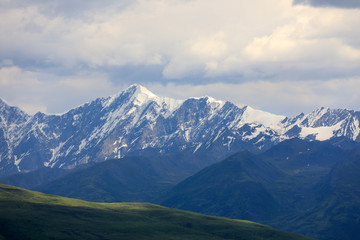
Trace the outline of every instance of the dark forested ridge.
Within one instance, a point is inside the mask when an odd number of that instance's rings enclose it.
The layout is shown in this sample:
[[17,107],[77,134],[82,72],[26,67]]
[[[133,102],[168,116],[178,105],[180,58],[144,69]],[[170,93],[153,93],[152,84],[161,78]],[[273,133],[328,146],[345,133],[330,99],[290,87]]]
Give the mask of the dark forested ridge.
[[327,240],[346,239],[350,240],[360,238],[360,174],[360,148],[350,150],[343,150],[328,143],[320,142],[308,142],[297,139],[281,143],[263,154],[259,155],[243,152],[234,155],[217,164],[208,167],[180,183],[170,190],[162,204],[166,206],[178,208],[212,215],[246,219],[265,223],[289,231],[299,233],[316,238]]

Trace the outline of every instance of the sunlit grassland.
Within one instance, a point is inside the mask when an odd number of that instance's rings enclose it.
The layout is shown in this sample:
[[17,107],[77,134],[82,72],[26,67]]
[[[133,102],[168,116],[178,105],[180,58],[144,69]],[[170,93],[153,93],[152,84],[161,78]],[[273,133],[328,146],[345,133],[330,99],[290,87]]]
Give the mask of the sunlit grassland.
[[295,240],[308,239],[301,236],[279,231],[263,225],[247,221],[235,220],[209,216],[182,211],[145,203],[95,203],[79,200],[49,195],[0,184],[0,239],[175,239],[250,239],[255,240],[260,239]]

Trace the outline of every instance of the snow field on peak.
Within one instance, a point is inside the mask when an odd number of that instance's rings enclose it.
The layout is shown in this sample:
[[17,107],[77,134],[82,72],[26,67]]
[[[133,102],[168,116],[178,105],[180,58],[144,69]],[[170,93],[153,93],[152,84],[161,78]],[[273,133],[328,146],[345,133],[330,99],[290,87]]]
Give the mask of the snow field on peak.
[[322,141],[327,140],[334,136],[334,132],[337,130],[341,129],[341,124],[342,126],[343,120],[335,125],[331,126],[313,127],[302,127],[300,134],[301,139],[302,138],[305,138],[311,135],[314,135],[316,140]]
[[[103,107],[105,108],[110,106],[115,100],[123,94],[126,93],[132,93],[131,97],[128,102],[132,102],[135,106],[142,106],[152,101],[157,103],[160,107],[168,111],[165,115],[168,116],[180,106],[185,101],[183,100],[179,100],[167,97],[160,97],[156,95],[143,86],[137,84],[133,84],[125,90],[106,99],[104,99],[103,103]],[[125,114],[129,115],[132,113],[130,112],[126,113]],[[134,109],[133,109],[129,111],[134,111]]]
[[161,106],[162,106],[169,111],[164,117],[167,117],[173,112],[177,109],[183,104],[184,100],[179,100],[171,98],[165,97],[157,97],[157,101],[156,102]]
[[213,109],[220,109],[224,106],[226,102],[224,101],[215,99],[209,96],[205,96],[201,97],[191,97],[187,99],[193,99],[198,100],[205,99],[207,103],[208,103],[212,110]]
[[225,101],[218,100],[208,96],[204,97],[207,99],[207,103],[210,103],[208,104],[212,107],[210,108],[216,109],[220,109],[224,106],[225,102]]
[[148,90],[144,87],[140,86],[134,86],[136,90],[135,91],[132,96],[130,101],[134,103],[134,105],[141,106],[145,104],[154,99],[158,98],[157,96]]
[[282,121],[286,118],[285,116],[277,115],[259,110],[253,108],[248,106],[244,107],[246,108],[242,116],[241,115],[241,120],[240,122],[242,125],[248,123],[255,123],[260,124],[275,131],[280,134],[283,132],[284,128]]
[[352,130],[354,134],[352,140],[354,140],[355,141],[360,134],[360,124],[358,119],[354,120],[354,122],[352,126],[352,127],[351,131]]

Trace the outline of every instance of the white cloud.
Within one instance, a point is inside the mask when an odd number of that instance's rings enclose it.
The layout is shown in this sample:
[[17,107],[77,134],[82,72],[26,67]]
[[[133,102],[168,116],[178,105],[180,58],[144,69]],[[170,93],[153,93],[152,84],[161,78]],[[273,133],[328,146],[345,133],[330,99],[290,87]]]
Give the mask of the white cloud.
[[[234,44],[240,44],[237,50],[255,34],[263,34],[270,31],[267,27],[273,28],[281,18],[277,17],[265,24],[259,23],[258,18],[262,17],[267,18],[272,14],[282,16],[277,7],[281,5],[270,1],[264,2],[258,0],[251,4],[246,4],[235,1],[224,2],[216,0],[211,2],[202,0],[190,1],[146,1],[142,0],[135,3],[125,11],[118,12],[116,3],[111,4],[107,8],[95,9],[88,13],[92,17],[88,18],[68,18],[60,15],[50,16],[44,13],[41,7],[37,5],[31,5],[19,8],[12,8],[0,14],[0,19],[4,24],[0,26],[1,32],[7,36],[2,41],[4,48],[0,50],[8,55],[14,52],[23,52],[25,56],[47,59],[58,64],[67,64],[79,62],[84,62],[90,66],[109,65],[141,64],[159,64],[164,62],[158,59],[175,59],[185,51],[187,59],[197,55],[199,64],[206,65],[208,55],[214,58],[222,56],[225,52],[227,43],[216,37],[221,30],[228,35],[228,40],[234,49]],[[213,49],[210,54],[206,51],[216,43],[217,50]],[[262,5],[264,9],[259,11],[258,5]],[[199,46],[203,43],[208,46]]]
[[[313,8],[309,6],[293,5],[291,0],[273,0],[263,1],[257,0],[249,2],[231,0],[224,2],[219,0],[209,1],[202,0],[176,1],[141,0],[133,3],[131,7],[118,9],[123,5],[112,1],[98,9],[88,9],[88,17],[70,18],[65,15],[56,14],[50,17],[39,5],[29,5],[24,8],[12,8],[0,13],[0,31],[4,37],[1,41],[0,53],[8,58],[14,53],[20,54],[46,62],[71,67],[84,63],[94,68],[101,66],[123,66],[129,64],[142,65],[164,65],[164,76],[168,78],[181,78],[199,74],[204,77],[225,74],[242,74],[246,76],[248,71],[241,65],[245,63],[246,69],[260,69],[261,77],[265,74],[282,76],[282,70],[296,70],[298,63],[303,71],[307,71],[306,63],[312,62],[308,68],[312,71],[314,67],[313,61],[327,61],[326,67],[337,67],[339,61],[359,61],[360,31],[354,31],[360,21],[360,11],[351,9]],[[269,67],[263,66],[274,62],[280,64]],[[56,2],[54,9],[58,9],[62,5]],[[353,67],[358,68],[359,62]],[[291,65],[285,64],[291,60]],[[319,69],[323,70],[320,63]]]
[[[325,81],[314,80],[302,81],[293,81],[287,80],[272,82],[263,80],[239,83],[215,83],[199,85],[171,83],[164,85],[157,83],[148,83],[144,85],[159,96],[166,96],[181,99],[185,99],[189,97],[211,96],[221,100],[230,101],[240,106],[247,105],[270,112],[290,116],[303,112],[310,112],[316,108],[323,106],[338,108],[359,109],[360,96],[357,91],[360,87],[360,78],[333,79]],[[0,95],[12,105],[20,106],[24,110],[32,114],[38,111],[49,113],[61,113],[101,96],[108,96],[127,88],[126,84],[115,86],[101,74],[89,75],[85,73],[79,73],[75,76],[58,78],[57,76],[23,70],[18,67],[2,67],[0,71]]]
[[[245,1],[229,0],[225,1],[215,0],[155,0],[121,1],[107,0],[100,3],[94,0],[75,3],[70,1],[16,0],[0,2],[0,93],[2,97],[24,106],[33,97],[33,105],[50,112],[58,112],[96,97],[109,95],[125,87],[126,83],[138,81],[129,74],[125,77],[116,74],[116,68],[123,69],[131,66],[137,77],[143,72],[142,83],[155,86],[171,82],[176,96],[176,86],[191,93],[202,93],[205,88],[213,97],[227,98],[226,90],[235,102],[248,104],[282,113],[292,111],[287,105],[307,109],[319,103],[334,105],[337,100],[359,109],[360,105],[339,96],[351,95],[360,74],[360,33],[357,29],[360,22],[359,9],[315,8],[309,5],[293,5],[293,0],[261,0]],[[157,81],[146,75],[148,66],[154,66],[163,77]],[[282,90],[282,101],[278,101],[276,107],[269,105],[269,99],[276,98]],[[249,93],[263,88],[262,97],[252,98]],[[329,86],[335,84],[339,92],[333,92]],[[62,95],[70,96],[63,101]],[[56,96],[52,100],[46,101],[52,96]],[[109,69],[115,69],[111,74]]]
[[[251,60],[258,61],[297,61],[300,63],[310,61],[327,61],[331,57],[335,62],[342,61],[346,61],[359,60],[359,49],[348,45],[344,42],[343,35],[347,36],[353,34],[353,28],[350,32],[347,25],[344,31],[343,20],[347,18],[347,15],[353,16],[359,13],[357,10],[345,10],[341,11],[332,9],[315,9],[307,7],[292,7],[297,22],[278,27],[269,35],[261,37],[256,37],[245,49],[245,53]],[[359,16],[356,21],[360,21]],[[350,25],[354,26],[355,22]]]
[[9,86],[23,86],[27,87],[31,86],[35,86],[39,84],[39,80],[36,77],[34,73],[27,71],[23,71],[17,67],[11,66],[13,67],[5,67],[0,69],[0,85],[3,89]]
[[60,79],[56,76],[42,73],[22,70],[18,67],[13,66],[11,67],[4,67],[0,69],[0,96],[6,100],[11,105],[18,106],[28,113],[33,114],[39,111],[54,114],[67,111],[74,107],[81,105],[98,97],[111,95],[125,87],[123,86],[114,86],[101,74],[93,74],[89,75],[85,73],[80,73],[71,77],[64,77]]

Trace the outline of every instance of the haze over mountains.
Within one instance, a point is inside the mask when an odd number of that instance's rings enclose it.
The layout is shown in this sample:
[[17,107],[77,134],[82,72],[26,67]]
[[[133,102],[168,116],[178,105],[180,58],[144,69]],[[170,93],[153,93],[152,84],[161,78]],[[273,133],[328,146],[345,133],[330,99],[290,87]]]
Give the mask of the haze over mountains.
[[241,108],[232,103],[216,100],[210,97],[191,98],[184,100],[179,100],[163,97],[158,97],[142,86],[138,85],[132,85],[124,91],[108,98],[100,98],[73,109],[61,115],[48,115],[41,113],[30,116],[18,108],[10,106],[0,99],[0,175],[4,176],[19,172],[27,172],[45,167],[69,169],[82,165],[130,155],[144,155],[183,153],[211,156],[208,165],[241,150],[249,150],[253,152],[261,152],[284,140],[296,137],[311,140],[326,140],[335,137],[345,137],[351,140],[360,141],[360,112],[351,110],[322,108],[308,114],[300,114],[293,118],[289,118],[254,109],[248,106]]

